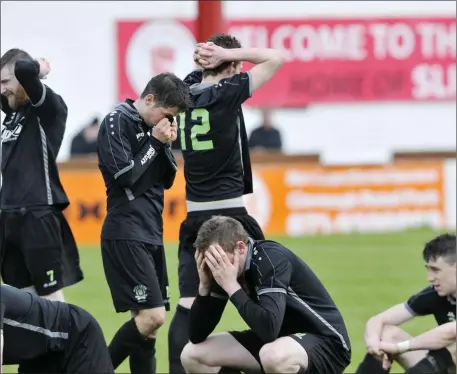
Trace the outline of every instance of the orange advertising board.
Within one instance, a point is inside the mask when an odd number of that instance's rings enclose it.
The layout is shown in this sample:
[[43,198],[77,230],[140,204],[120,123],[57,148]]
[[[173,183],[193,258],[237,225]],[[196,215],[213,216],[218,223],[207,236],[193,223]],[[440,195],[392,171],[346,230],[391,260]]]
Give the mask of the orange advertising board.
[[[248,211],[257,219],[267,235],[309,235],[317,233],[325,234],[347,232],[387,231],[422,226],[442,227],[445,221],[444,180],[444,170],[442,162],[431,163],[403,163],[382,166],[326,167],[320,166],[254,165],[254,194],[245,197]],[[67,170],[61,170],[62,182],[72,203],[65,212],[79,244],[99,244],[102,225],[106,210],[105,188],[98,170]],[[165,193],[164,226],[164,239],[169,242],[178,240],[179,227],[186,214],[184,177],[181,170],[177,176],[174,187]]]

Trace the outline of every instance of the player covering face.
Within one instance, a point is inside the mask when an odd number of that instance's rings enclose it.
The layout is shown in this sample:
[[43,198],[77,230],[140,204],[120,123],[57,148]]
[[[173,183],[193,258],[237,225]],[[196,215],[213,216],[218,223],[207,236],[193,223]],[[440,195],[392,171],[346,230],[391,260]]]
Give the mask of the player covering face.
[[[269,373],[295,373],[301,370],[311,373],[342,373],[350,361],[351,349],[344,321],[338,309],[322,283],[305,262],[279,243],[265,240],[253,241],[238,221],[229,217],[215,216],[204,223],[199,230],[196,242],[196,260],[200,281],[198,295],[190,311],[189,343],[184,349],[181,357],[184,368],[190,373],[215,373],[229,369],[245,371],[263,371]],[[251,330],[235,331],[210,335],[219,322],[229,299]]]
[[109,346],[111,358],[115,369],[129,356],[130,368],[132,374],[155,373],[155,339],[157,331],[164,323],[166,311],[169,307],[168,282],[165,253],[163,245],[163,227],[164,191],[172,186],[176,175],[177,165],[169,145],[176,139],[176,123],[173,116],[189,107],[189,89],[182,80],[171,73],[164,73],[152,78],[136,101],[129,99],[116,105],[113,111],[107,114],[102,122],[98,136],[98,149],[99,167],[105,182],[107,193],[107,215],[102,226],[101,243],[103,265],[116,312],[130,312],[132,318],[119,328]]

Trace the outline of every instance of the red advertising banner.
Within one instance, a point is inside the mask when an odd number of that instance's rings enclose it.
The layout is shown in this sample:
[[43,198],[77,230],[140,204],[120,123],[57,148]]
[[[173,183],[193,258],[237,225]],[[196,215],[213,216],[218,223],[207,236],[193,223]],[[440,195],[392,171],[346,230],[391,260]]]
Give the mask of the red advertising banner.
[[[312,103],[382,101],[456,101],[456,18],[391,18],[364,19],[238,20],[228,21],[228,32],[238,37],[244,47],[269,47],[283,50],[288,60],[274,78],[254,95],[246,104],[255,106],[298,107]],[[172,71],[182,78],[193,69],[192,53],[196,42],[194,35],[194,22],[177,20],[145,20],[141,21],[117,21],[118,100],[137,96],[152,75],[165,71]]]

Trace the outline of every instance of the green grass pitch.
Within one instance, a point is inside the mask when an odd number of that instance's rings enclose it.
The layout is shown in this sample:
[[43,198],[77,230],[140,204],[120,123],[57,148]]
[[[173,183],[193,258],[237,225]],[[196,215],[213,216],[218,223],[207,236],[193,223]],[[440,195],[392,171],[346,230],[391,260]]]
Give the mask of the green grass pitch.
[[[343,315],[350,335],[353,351],[351,364],[345,372],[353,373],[365,353],[363,339],[364,327],[368,318],[392,305],[405,301],[409,296],[427,285],[426,273],[421,256],[423,244],[439,233],[431,230],[422,229],[389,234],[376,234],[364,235],[360,234],[290,238],[274,238],[290,248],[308,263],[326,286]],[[67,301],[83,307],[95,316],[101,325],[108,343],[118,328],[129,318],[129,314],[115,314],[108,289],[104,276],[99,247],[82,247],[80,252],[85,281],[64,291]],[[157,349],[157,373],[168,373],[167,344],[167,331],[178,299],[177,278],[177,243],[167,243],[166,248],[168,269],[172,302],[172,311],[168,313],[166,325],[158,332]],[[242,329],[246,326],[233,307],[229,305],[216,331]],[[418,334],[434,326],[433,317],[416,318],[404,327],[410,334]],[[128,359],[118,368],[117,373],[129,373]],[[4,367],[6,373],[15,373],[16,367]],[[397,365],[392,372],[401,372]]]

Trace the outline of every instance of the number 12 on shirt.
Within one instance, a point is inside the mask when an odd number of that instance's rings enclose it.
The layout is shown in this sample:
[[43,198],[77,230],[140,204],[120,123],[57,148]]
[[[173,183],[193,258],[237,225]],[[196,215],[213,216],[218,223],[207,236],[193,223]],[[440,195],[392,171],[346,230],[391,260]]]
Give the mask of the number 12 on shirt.
[[[197,136],[201,135],[205,135],[209,133],[210,130],[209,111],[203,108],[198,108],[191,111],[184,112],[179,115],[179,126],[180,134],[181,150],[185,151],[190,150],[197,151],[212,150],[214,147],[212,140],[199,140]],[[190,129],[190,136],[185,136],[189,131],[185,129]],[[188,145],[190,139],[190,147]]]

